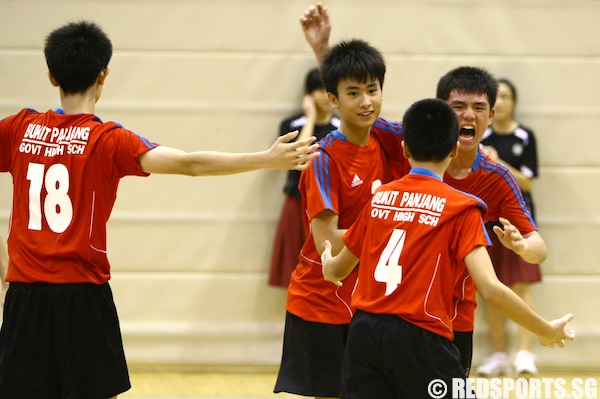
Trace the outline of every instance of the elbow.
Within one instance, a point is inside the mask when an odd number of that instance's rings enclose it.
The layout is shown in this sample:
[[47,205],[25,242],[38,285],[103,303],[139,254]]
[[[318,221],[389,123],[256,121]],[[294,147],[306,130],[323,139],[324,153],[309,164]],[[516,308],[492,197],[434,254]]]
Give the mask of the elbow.
[[548,254],[548,250],[546,244],[537,231],[524,236],[526,244],[526,250],[520,255],[526,262],[534,264],[540,264],[544,262],[547,258]]
[[528,262],[534,264],[542,264],[547,258],[548,253],[547,252],[547,248],[545,244],[546,243],[542,243],[538,249],[538,250],[529,257],[528,258],[530,259],[524,259]]
[[497,284],[491,284],[493,283],[486,284],[482,287],[477,287],[477,291],[485,302],[493,306],[497,306],[498,303],[502,301],[503,294],[501,289],[499,289],[498,284],[501,284],[498,280]]

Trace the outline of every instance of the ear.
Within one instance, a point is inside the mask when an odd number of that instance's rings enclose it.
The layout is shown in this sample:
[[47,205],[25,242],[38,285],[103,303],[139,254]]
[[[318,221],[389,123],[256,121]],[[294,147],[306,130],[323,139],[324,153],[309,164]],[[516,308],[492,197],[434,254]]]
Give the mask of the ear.
[[455,158],[458,154],[459,149],[460,145],[460,143],[461,142],[457,141],[454,147],[450,153],[449,156],[451,158]]
[[103,85],[106,78],[109,73],[109,69],[108,68],[104,68],[100,73],[98,76],[97,81],[97,82],[99,85]]
[[336,96],[329,92],[327,92],[327,95],[330,103],[333,108],[338,108],[339,104],[339,102]]
[[411,156],[410,152],[408,148],[405,144],[405,143],[404,139],[401,143],[402,151],[403,149],[403,154],[406,159],[410,159],[411,157]]
[[51,83],[54,87],[59,87],[59,84],[51,73],[52,72],[48,71],[48,77]]
[[490,111],[489,119],[488,123],[488,127],[492,122],[495,114],[495,110],[493,107]]

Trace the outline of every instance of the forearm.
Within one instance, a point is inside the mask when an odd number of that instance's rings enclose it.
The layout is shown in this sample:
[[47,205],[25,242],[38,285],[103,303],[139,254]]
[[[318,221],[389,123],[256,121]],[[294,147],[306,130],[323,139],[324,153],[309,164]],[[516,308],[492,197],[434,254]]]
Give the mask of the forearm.
[[339,256],[335,256],[323,264],[323,275],[325,280],[333,282],[340,281],[344,279],[349,275],[353,268],[353,266],[347,265],[342,265]]
[[264,168],[269,166],[266,152],[248,153],[229,153],[214,151],[204,151],[188,153],[180,150],[161,146],[156,148],[141,156],[140,161],[144,171],[148,173],[167,174],[179,174],[193,176],[225,175],[245,172]]
[[319,253],[323,253],[324,248],[323,242],[326,240],[330,241],[332,248],[331,252],[333,256],[335,256],[340,253],[340,252],[345,245],[343,241],[343,237],[347,230],[345,229],[335,229],[329,231],[325,234],[313,231],[313,240],[314,238],[316,248]]
[[526,243],[525,249],[523,253],[519,254],[526,262],[534,264],[541,264],[546,260],[547,256],[547,248],[544,241],[541,237],[538,232],[532,232],[523,236]]
[[329,44],[330,43],[321,43],[317,44],[311,45],[318,67],[320,68],[325,57],[329,52],[331,48]]
[[478,292],[489,305],[494,307],[501,313],[538,336],[542,345],[555,345],[564,346],[564,339],[574,339],[574,332],[564,332],[564,325],[573,318],[571,314],[560,319],[548,322],[535,312],[513,291],[499,281],[494,270],[486,248],[481,246],[473,249],[464,259],[466,265]]
[[190,153],[185,155],[182,160],[182,165],[186,174],[193,176],[227,175],[240,173],[269,168],[270,166],[266,152],[246,153],[230,153],[211,151],[204,151]]
[[552,329],[549,322],[543,318],[534,311],[516,294],[510,289],[499,281],[491,287],[479,291],[488,304],[494,307],[500,312],[518,324],[540,337],[545,337],[552,334]]

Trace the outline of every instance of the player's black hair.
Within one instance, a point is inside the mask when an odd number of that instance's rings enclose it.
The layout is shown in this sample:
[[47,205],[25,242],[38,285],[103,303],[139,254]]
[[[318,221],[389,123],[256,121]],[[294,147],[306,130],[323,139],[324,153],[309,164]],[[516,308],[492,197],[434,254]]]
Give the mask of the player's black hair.
[[441,161],[447,157],[457,143],[459,133],[457,116],[453,109],[444,101],[439,99],[423,99],[412,104],[406,111],[403,117],[404,142],[408,148],[413,159],[417,161]]
[[338,97],[337,86],[342,79],[351,79],[362,83],[366,83],[372,80],[378,80],[382,89],[386,70],[385,62],[381,53],[375,48],[365,41],[357,39],[347,41],[343,41],[332,47],[330,51],[323,60],[321,67],[321,76],[327,91]]
[[100,27],[94,23],[86,21],[69,23],[51,32],[46,38],[44,50],[47,65],[50,72],[61,88],[67,94],[84,92],[95,82],[101,71],[107,67],[112,55],[112,45],[110,40]]
[[490,105],[490,109],[494,107],[496,101],[498,86],[496,79],[485,69],[477,67],[465,66],[461,66],[450,71],[439,80],[436,93],[436,97],[445,101],[449,98],[451,92],[455,90],[460,93],[469,94],[485,94]]

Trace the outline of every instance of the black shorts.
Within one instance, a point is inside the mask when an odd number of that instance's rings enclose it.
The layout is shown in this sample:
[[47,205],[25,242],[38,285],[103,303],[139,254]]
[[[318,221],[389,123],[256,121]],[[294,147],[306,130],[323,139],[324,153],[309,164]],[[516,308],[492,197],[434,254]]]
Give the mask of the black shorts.
[[308,322],[286,311],[286,316],[283,349],[282,359],[274,391],[275,393],[286,392],[304,396],[339,397],[340,393],[341,370],[343,354],[348,328],[348,324],[340,325]]
[[3,397],[14,399],[106,399],[126,391],[131,387],[125,359],[117,313],[109,285],[79,284],[60,285],[36,283],[32,284],[11,283],[6,298],[4,310],[4,319],[0,333],[0,391]]
[[[342,374],[345,397],[349,399],[380,398],[431,399],[428,389],[433,380],[441,379],[450,388],[454,378],[465,378],[460,362],[458,349],[448,339],[414,325],[395,315],[378,315],[357,311],[350,324]],[[444,398],[451,396],[452,390],[448,388],[448,393]]]
[[460,332],[454,331],[454,344],[459,351],[461,358],[461,364],[467,377],[469,376],[472,362],[473,344],[473,331],[467,332]]

